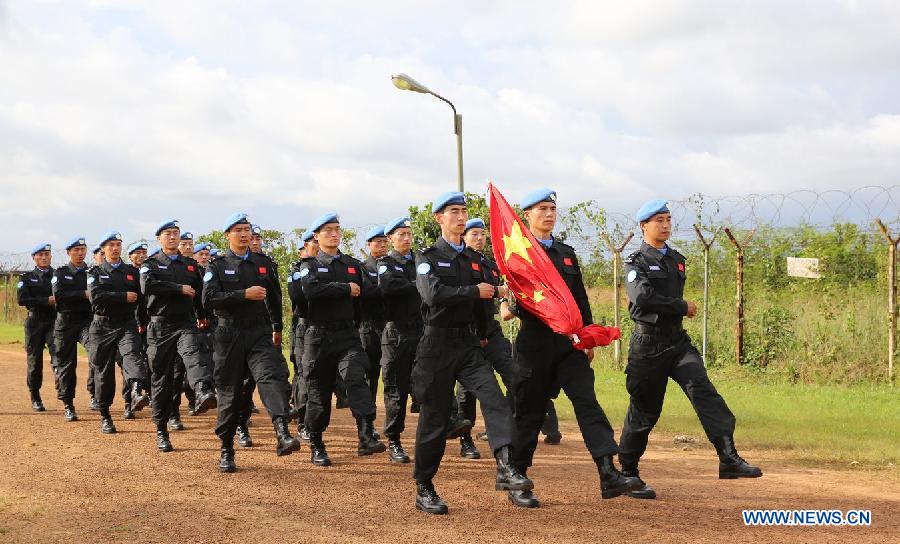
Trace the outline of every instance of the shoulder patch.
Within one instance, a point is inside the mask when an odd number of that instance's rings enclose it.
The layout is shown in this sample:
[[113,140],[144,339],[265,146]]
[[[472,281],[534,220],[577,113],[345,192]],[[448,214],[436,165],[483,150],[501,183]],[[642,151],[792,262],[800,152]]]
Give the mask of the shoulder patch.
[[17,288],[20,288],[24,286],[24,282],[20,280],[17,284]]
[[380,275],[385,273],[386,271],[387,273],[388,268],[386,265],[382,264],[378,267],[378,274]]
[[299,273],[299,277],[301,278],[305,277],[310,273],[310,269],[308,267],[304,267]]
[[88,285],[89,284],[93,284],[95,281],[95,277],[93,276],[89,276],[87,280]]
[[420,263],[417,267],[417,271],[420,275],[424,275],[431,271],[431,267],[429,263]]
[[626,278],[627,282],[631,283],[635,281],[637,277],[637,273],[636,270],[632,270],[630,271],[629,271]]
[[290,276],[293,280],[297,280],[301,278],[302,276],[302,271],[296,271]]
[[148,266],[142,266],[139,271],[142,274],[146,274],[150,270]]
[[52,285],[53,284],[56,284],[58,281],[58,277],[54,275],[51,280]]
[[204,275],[203,277],[203,281],[206,282],[210,281],[213,277],[213,273],[211,271],[207,271]]

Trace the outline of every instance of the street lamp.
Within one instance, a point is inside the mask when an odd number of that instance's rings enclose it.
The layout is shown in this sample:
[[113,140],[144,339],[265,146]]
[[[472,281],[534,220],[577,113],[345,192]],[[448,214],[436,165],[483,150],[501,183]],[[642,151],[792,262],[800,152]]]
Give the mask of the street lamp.
[[454,132],[456,136],[457,144],[458,187],[459,192],[464,192],[462,137],[462,116],[458,114],[456,109],[452,102],[440,95],[432,91],[406,74],[400,73],[391,76],[392,82],[397,89],[412,91],[425,94],[429,94],[445,102],[451,107],[454,117]]

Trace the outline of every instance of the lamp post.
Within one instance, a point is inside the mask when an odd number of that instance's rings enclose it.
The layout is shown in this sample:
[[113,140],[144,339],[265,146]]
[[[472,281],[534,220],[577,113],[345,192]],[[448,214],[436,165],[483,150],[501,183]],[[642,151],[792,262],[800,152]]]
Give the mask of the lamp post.
[[400,73],[391,76],[392,82],[397,89],[412,91],[425,94],[429,94],[448,104],[452,108],[454,119],[454,132],[456,136],[457,146],[458,187],[459,192],[464,192],[463,162],[462,139],[462,115],[458,114],[454,104],[442,96],[432,91],[406,74]]

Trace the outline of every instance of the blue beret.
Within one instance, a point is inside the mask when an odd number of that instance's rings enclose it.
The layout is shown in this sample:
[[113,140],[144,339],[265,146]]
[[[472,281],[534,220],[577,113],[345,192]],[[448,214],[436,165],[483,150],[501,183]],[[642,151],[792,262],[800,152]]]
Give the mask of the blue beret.
[[641,206],[635,214],[635,220],[638,222],[642,222],[647,220],[658,213],[662,213],[669,212],[666,200],[656,199],[647,202]]
[[384,233],[387,237],[396,230],[403,227],[411,227],[411,222],[410,218],[406,216],[402,216],[393,219],[387,223],[384,227]]
[[450,191],[442,194],[433,201],[432,206],[432,212],[437,213],[443,210],[447,205],[467,205],[464,193],[456,191]]
[[157,247],[148,253],[148,258],[151,257],[152,257],[160,252],[161,248]]
[[74,247],[83,245],[86,246],[86,239],[82,236],[76,236],[68,241],[65,246],[66,251]]
[[193,240],[193,235],[190,231],[186,231],[181,234],[180,239],[183,240]]
[[376,238],[385,237],[385,232],[383,226],[375,226],[366,233],[365,241],[368,242]]
[[180,225],[178,219],[171,219],[164,221],[157,226],[155,232],[155,236],[159,236],[160,232],[167,229],[176,228],[180,229]]
[[206,242],[201,242],[194,245],[193,250],[195,253],[200,251],[207,250],[211,250],[212,248],[211,244],[210,244]]
[[259,225],[253,224],[251,227],[251,231],[253,235],[261,235],[261,228]]
[[303,234],[301,238],[301,239],[305,244],[305,242],[309,242],[312,240],[315,233],[311,230],[306,230]]
[[102,245],[101,247],[98,243],[91,248],[91,253],[92,255],[97,253],[101,251],[102,249]]
[[122,237],[118,231],[109,231],[101,237],[101,241],[97,245],[97,247],[101,247],[108,242],[116,240],[121,241]]
[[222,232],[228,232],[234,225],[241,224],[249,224],[248,218],[246,213],[240,212],[235,212],[228,217],[223,224]]
[[33,256],[37,253],[43,251],[51,251],[51,244],[48,242],[44,242],[34,246],[31,250],[31,255]]
[[470,219],[466,222],[464,232],[466,232],[471,229],[478,228],[485,229],[485,224],[482,218],[474,218]]
[[309,226],[308,231],[315,233],[323,226],[330,223],[339,223],[339,219],[336,213],[332,212],[329,212],[315,219]]
[[542,202],[547,202],[556,203],[557,196],[555,191],[549,188],[541,188],[529,192],[524,196],[520,202],[520,206],[524,211]]
[[221,252],[220,250],[215,248],[211,248],[210,251],[210,255],[211,257],[215,257],[221,254]]
[[127,251],[127,255],[130,255],[135,252],[142,249],[144,250],[148,249],[148,245],[143,242],[135,242],[128,246]]

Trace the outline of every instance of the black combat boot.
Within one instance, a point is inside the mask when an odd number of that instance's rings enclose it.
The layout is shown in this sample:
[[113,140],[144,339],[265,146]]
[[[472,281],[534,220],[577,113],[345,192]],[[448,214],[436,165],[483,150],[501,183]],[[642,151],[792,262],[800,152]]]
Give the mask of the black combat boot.
[[[514,490],[510,490],[508,493],[508,498],[513,505],[525,508],[536,508],[540,506],[540,502],[531,490],[522,490],[518,491]],[[527,477],[527,470],[520,470],[520,472],[523,477]]]
[[149,396],[143,389],[140,382],[135,381],[132,387],[131,396],[131,401],[130,405],[133,412],[137,412],[148,406],[150,401]]
[[236,428],[236,435],[238,440],[238,444],[244,448],[249,448],[253,447],[253,442],[248,429],[245,425],[239,424]]
[[194,404],[194,415],[200,415],[213,408],[217,408],[217,398],[215,393],[209,385],[205,382],[201,382],[197,385]]
[[426,482],[417,482],[417,491],[415,504],[417,509],[429,514],[441,515],[445,515],[449,512],[447,506],[437,493],[431,481]]
[[464,418],[460,418],[456,415],[453,415],[449,424],[447,436],[448,439],[459,438],[464,435],[470,433],[473,425],[471,421]]
[[157,439],[157,447],[160,452],[170,452],[174,449],[170,440],[169,435],[166,429],[162,428],[163,429],[157,429],[156,433]]
[[180,418],[180,414],[176,411],[177,412],[173,412],[168,421],[168,430],[179,431],[184,430],[184,426]]
[[321,433],[309,432],[311,455],[311,463],[317,466],[329,466],[332,464],[325,448]]
[[293,452],[299,450],[301,446],[300,442],[289,433],[287,420],[283,417],[274,417],[273,424],[277,438],[277,443],[276,452],[278,456],[288,455]]
[[374,438],[371,433],[372,428],[364,418],[357,419],[358,436],[359,440],[358,447],[358,456],[365,456],[377,453],[384,452],[386,449],[385,445]]
[[298,424],[298,438],[303,442],[309,443],[310,439],[309,432],[304,424]]
[[45,410],[41,397],[39,392],[33,391],[31,394],[31,404],[33,412],[44,412]]
[[376,440],[380,440],[381,436],[379,432],[375,428],[374,419],[366,421],[369,434]]
[[601,497],[604,499],[610,499],[639,488],[642,484],[638,478],[627,477],[621,473],[615,465],[611,455],[600,457],[594,459],[601,479]]
[[126,403],[125,407],[123,411],[123,419],[127,420],[131,420],[135,419],[135,415],[130,405],[130,403]]
[[720,460],[719,469],[719,479],[756,478],[762,476],[762,471],[757,467],[750,465],[740,456],[736,450],[732,436],[718,437],[712,441],[717,451]]
[[235,454],[233,446],[233,440],[229,440],[227,441],[223,439],[222,442],[220,459],[218,467],[220,472],[225,473],[234,473],[237,469],[235,462]]
[[481,459],[480,452],[479,452],[474,442],[470,433],[466,433],[460,437],[460,454],[463,458],[470,459]]
[[552,445],[559,445],[561,441],[562,437],[561,433],[557,432],[552,432],[545,435],[543,440],[545,444]]
[[655,491],[642,480],[639,475],[639,471],[637,465],[633,466],[622,464],[622,474],[628,478],[635,478],[639,481],[640,486],[625,493],[627,496],[638,499],[655,499],[657,495]]
[[105,434],[115,434],[117,431],[110,414],[108,408],[101,410],[101,432]]
[[99,411],[100,407],[99,403],[94,396],[92,396],[89,405],[89,409],[92,411]]
[[410,462],[410,458],[403,448],[399,438],[388,438],[388,450],[390,457],[390,461],[396,463],[406,463]]
[[71,422],[78,421],[78,417],[75,410],[74,406],[71,401],[64,404],[64,418],[66,422]]
[[495,451],[495,458],[497,465],[497,472],[495,489],[499,491],[504,490],[527,491],[533,489],[533,482],[518,471],[518,469],[511,464],[511,446],[505,446]]

